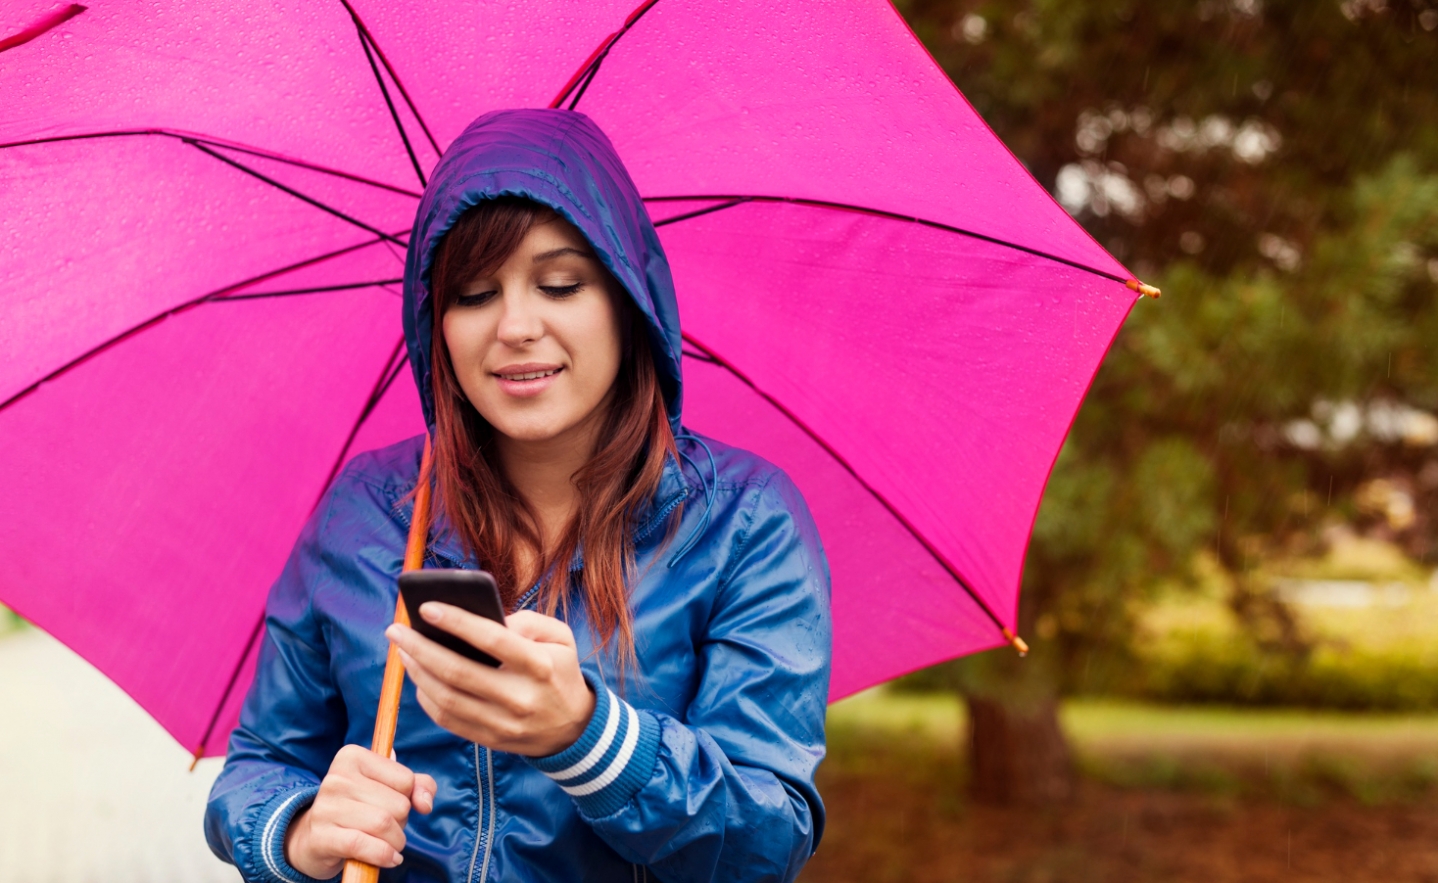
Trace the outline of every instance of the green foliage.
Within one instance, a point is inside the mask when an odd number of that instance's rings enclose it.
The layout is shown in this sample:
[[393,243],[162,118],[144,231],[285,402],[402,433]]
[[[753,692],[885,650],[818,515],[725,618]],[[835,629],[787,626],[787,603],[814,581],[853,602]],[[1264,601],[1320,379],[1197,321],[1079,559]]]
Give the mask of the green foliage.
[[[1384,707],[1412,707],[1375,662],[1318,653],[1262,574],[1265,561],[1316,555],[1324,526],[1344,522],[1400,544],[1415,560],[1438,558],[1438,449],[1361,436],[1348,443],[1298,443],[1291,427],[1341,403],[1392,403],[1438,411],[1438,61],[1438,2],[1339,3],[1304,0],[1184,0],[1162,4],[1117,0],[907,0],[899,8],[967,97],[1024,162],[1116,256],[1166,292],[1161,300],[1139,302],[1095,381],[1049,484],[1027,560],[1020,624],[1036,653],[1022,666],[1004,649],[919,677],[967,690],[1022,695],[1084,687],[1085,671],[1130,669],[1139,661],[1131,644],[1137,613],[1156,585],[1194,584],[1196,554],[1204,550],[1230,578],[1232,607],[1248,624],[1253,647],[1204,648],[1220,655],[1219,674],[1177,666],[1164,696],[1306,696],[1318,704],[1352,703],[1352,691],[1371,688]],[[1364,507],[1360,490],[1376,477],[1408,488],[1417,517],[1393,527]],[[1296,695],[1279,685],[1307,671]],[[1222,690],[1199,677],[1228,679]]]
[[[1393,0],[1383,3],[1294,0],[1175,0],[1164,4],[1131,0],[902,0],[898,5],[927,46],[986,120],[1045,185],[1052,187],[1061,168],[1072,163],[1118,164],[1146,197],[1141,212],[1088,213],[1084,220],[1121,259],[1158,269],[1186,256],[1179,235],[1193,229],[1207,241],[1201,259],[1208,270],[1222,274],[1260,260],[1255,233],[1265,230],[1303,244],[1340,212],[1341,195],[1356,178],[1379,170],[1397,153],[1410,152],[1429,161],[1438,154],[1438,81],[1433,60],[1438,53],[1438,6],[1431,0]],[[1278,134],[1273,151],[1257,151],[1257,144],[1223,142],[1220,120],[1232,130]],[[1192,196],[1165,194],[1146,179],[1183,174],[1197,185]],[[1079,137],[1082,114],[1107,115],[1122,111]],[[1197,131],[1188,139],[1184,120]]]
[[26,624],[24,620],[12,611],[0,605],[0,636],[22,629]]
[[1345,649],[1334,645],[1321,645],[1302,659],[1267,651],[1248,635],[1228,636],[1205,631],[1169,639],[1161,652],[1145,659],[1145,664],[1136,670],[1126,692],[1157,700],[1183,703],[1218,702],[1227,704],[1282,705],[1355,710],[1438,711],[1438,653],[1418,647]]
[[[1337,796],[1375,805],[1432,798],[1438,788],[1438,754],[1434,750],[1438,719],[1433,715],[1383,715],[1211,706],[1181,706],[1080,698],[1066,700],[1060,718],[1072,741],[1082,771],[1092,780],[1126,789],[1190,792],[1225,798],[1266,797],[1310,806]],[[959,789],[963,769],[952,761],[965,752],[963,703],[952,695],[883,689],[863,693],[830,706],[827,728],[832,752],[825,766],[829,774],[884,776],[890,787]]]

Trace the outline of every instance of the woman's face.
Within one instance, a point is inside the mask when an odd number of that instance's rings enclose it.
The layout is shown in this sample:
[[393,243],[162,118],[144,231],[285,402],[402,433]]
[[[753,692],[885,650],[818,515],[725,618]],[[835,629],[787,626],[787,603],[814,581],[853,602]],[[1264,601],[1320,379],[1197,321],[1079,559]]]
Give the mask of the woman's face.
[[457,379],[469,401],[495,430],[511,440],[532,442],[556,440],[572,435],[582,436],[601,422],[619,370],[622,353],[619,301],[609,289],[608,278],[584,236],[569,222],[556,218],[533,226],[514,253],[494,273],[471,280],[444,315],[441,326]]

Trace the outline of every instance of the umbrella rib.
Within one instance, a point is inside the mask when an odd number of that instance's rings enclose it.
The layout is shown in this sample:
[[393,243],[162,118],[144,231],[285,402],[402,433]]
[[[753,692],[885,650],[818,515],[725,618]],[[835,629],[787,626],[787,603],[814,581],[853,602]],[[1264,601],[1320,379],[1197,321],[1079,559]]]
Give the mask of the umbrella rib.
[[262,611],[232,671],[224,689],[199,742],[194,751],[194,760],[191,765],[191,772],[196,764],[204,755],[205,748],[219,720],[219,716],[238,681],[239,675],[262,630],[266,615]]
[[620,29],[605,38],[574,74],[552,101],[548,107],[559,108],[578,85],[578,92],[570,103],[568,109],[573,110],[596,75],[600,66],[614,46],[659,0],[644,0],[626,19]]
[[653,222],[656,228],[670,224],[694,218],[733,207],[753,200],[747,197],[741,197],[728,200],[728,201]]
[[244,153],[355,182],[418,199],[422,194],[350,173],[287,157],[254,147],[233,142],[161,129],[140,129],[87,133],[31,139],[0,144],[0,149],[29,146],[51,143],[119,137],[158,136],[184,141],[188,140],[227,150]]
[[245,294],[239,294],[213,298],[212,303],[223,303],[294,296],[383,286],[403,283],[403,279],[397,278],[352,283]]
[[415,118],[437,156],[443,153],[399,76],[375,38],[348,0],[339,0],[354,22],[362,37],[372,47],[380,62],[389,74],[404,101]]
[[[385,367],[366,401],[365,405],[353,426],[329,475],[311,511],[320,504],[338,472],[359,430],[397,377],[404,362],[399,356],[405,347],[402,336],[385,363]],[[217,703],[202,737],[194,751],[194,756],[196,763],[203,756],[205,747],[219,721],[219,716],[238,681],[238,677],[260,632],[265,619],[263,611],[246,644],[244,652],[240,656]]]
[[365,31],[356,23],[360,41],[374,78],[377,83],[408,156],[422,187],[427,186],[427,181],[412,144],[378,68]]
[[[410,190],[349,173],[286,157],[244,146],[197,138],[196,141],[217,147],[269,159],[286,164],[361,183],[401,195],[419,199],[421,194]],[[184,136],[176,136],[183,140]]]
[[382,240],[375,240],[361,243],[316,256],[212,291],[165,310],[109,338],[62,365],[0,403],[0,412],[32,394],[44,384],[54,380],[127,339],[156,325],[172,316],[180,314],[203,304],[226,299],[227,294],[275,277],[361,249],[375,245]]
[[831,445],[801,419],[773,396],[763,390],[751,379],[730,362],[686,332],[682,334],[682,340],[704,355],[703,360],[723,368],[768,403],[818,445],[899,523],[964,590],[998,628],[1006,641],[1011,641],[1012,633],[986,602],[957,569],[887,498],[862,477],[854,467]]
[[341,211],[302,193],[236,161],[219,153],[194,139],[182,138],[183,142],[189,144],[202,152],[286,193],[357,227],[396,244],[405,244],[396,238]]
[[[338,472],[358,432],[383,396],[399,375],[404,360],[399,358],[404,348],[404,339],[401,337],[385,363],[385,367],[366,401],[365,405],[353,426],[329,475],[311,511],[319,505]],[[241,671],[262,629],[265,618],[263,611],[247,640],[244,651],[239,656],[194,753],[195,763],[204,755],[205,748],[219,721],[219,717],[236,685]]]
[[405,351],[405,339],[401,337],[389,356],[360,413],[353,424],[323,486],[312,507],[312,511],[319,506],[339,472],[358,433],[383,397],[397,378],[406,360],[402,358]]
[[13,35],[0,39],[0,53],[9,50],[29,42],[41,36],[86,11],[88,7],[78,4],[70,4],[69,6],[44,17]]
[[722,363],[716,359],[696,350],[686,349],[681,348],[681,356],[694,360],[723,367]]
[[694,201],[715,200],[723,203],[654,223],[656,227],[688,219],[750,202],[795,204],[802,206],[854,212],[901,222],[912,223],[1013,249],[1127,285],[1128,279],[1084,264],[1030,247],[981,233],[926,219],[848,203],[796,197],[761,195],[723,195],[702,194],[696,195],[645,197],[644,202]]

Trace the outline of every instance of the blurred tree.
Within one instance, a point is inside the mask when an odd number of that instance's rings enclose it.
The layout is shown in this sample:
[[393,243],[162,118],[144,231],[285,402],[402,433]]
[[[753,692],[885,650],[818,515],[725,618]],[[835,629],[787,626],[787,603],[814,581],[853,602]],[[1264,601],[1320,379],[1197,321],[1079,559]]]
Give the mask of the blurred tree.
[[1189,579],[1200,549],[1232,577],[1232,606],[1267,651],[1302,660],[1309,641],[1282,601],[1252,573],[1262,559],[1314,552],[1324,525],[1339,520],[1395,541],[1425,561],[1438,545],[1438,219],[1438,0],[1183,0],[1162,4],[1120,0],[1029,0],[1025,2],[900,1],[899,9],[963,92],[1041,182],[1122,261],[1166,292],[1162,301],[1138,303],[1098,377],[1050,481],[1028,556],[1020,622],[1036,649],[1027,661],[1000,650],[950,664],[930,676],[958,686],[970,704],[974,794],[989,801],[1048,801],[1072,790],[1071,765],[1054,709],[1061,691],[1086,687],[1093,671],[1125,662],[1136,600],[1161,580]]

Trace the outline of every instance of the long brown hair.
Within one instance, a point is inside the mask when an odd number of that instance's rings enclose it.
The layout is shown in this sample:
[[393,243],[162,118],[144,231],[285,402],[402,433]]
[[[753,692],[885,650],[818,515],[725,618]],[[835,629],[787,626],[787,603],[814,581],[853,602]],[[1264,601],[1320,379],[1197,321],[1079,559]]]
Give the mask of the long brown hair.
[[[459,536],[483,567],[493,573],[508,607],[513,607],[527,587],[520,580],[542,579],[538,608],[549,614],[568,607],[574,585],[569,564],[582,548],[583,564],[578,586],[597,638],[603,646],[619,635],[621,660],[633,660],[634,644],[627,588],[634,571],[633,522],[638,510],[655,495],[667,457],[676,449],[643,317],[614,278],[607,281],[620,295],[624,350],[610,408],[589,461],[572,477],[579,494],[579,507],[553,548],[545,550],[535,514],[507,478],[499,463],[493,429],[471,404],[457,381],[442,329],[443,316],[471,280],[496,270],[518,247],[531,228],[557,217],[551,209],[523,198],[503,197],[482,202],[464,213],[438,245],[432,269],[433,319],[431,358],[435,409],[434,458],[439,503]],[[527,547],[538,567],[531,573],[520,573],[519,550]]]

